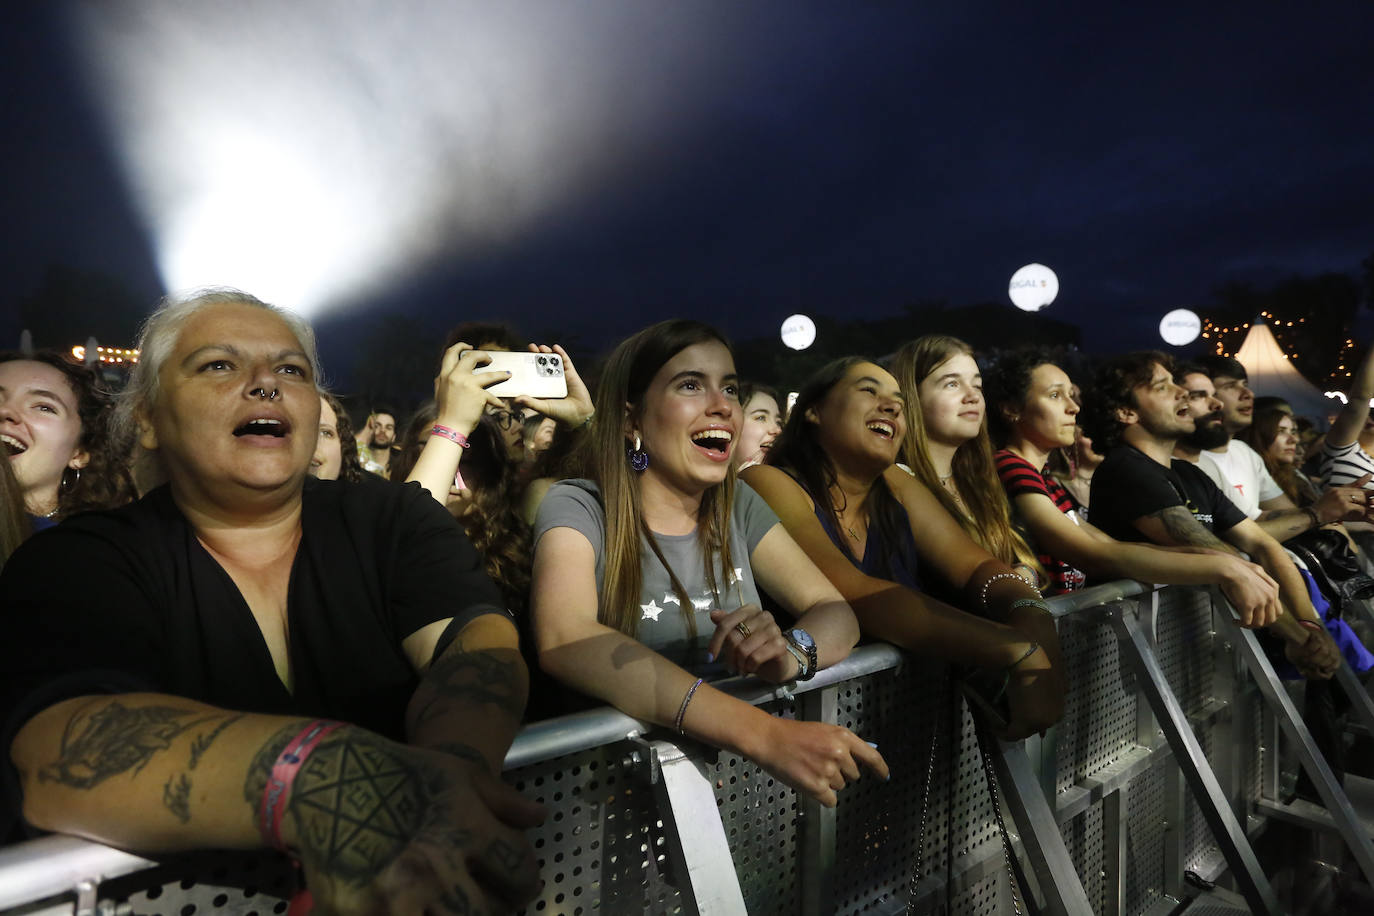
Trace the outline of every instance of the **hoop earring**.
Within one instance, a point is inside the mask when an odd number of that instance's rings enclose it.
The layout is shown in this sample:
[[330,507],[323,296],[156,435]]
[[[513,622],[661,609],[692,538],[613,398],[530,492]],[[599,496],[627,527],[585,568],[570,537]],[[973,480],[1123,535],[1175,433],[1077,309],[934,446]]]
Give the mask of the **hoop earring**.
[[[81,468],[69,468],[65,469],[60,484],[60,489],[69,491],[74,488],[79,483],[81,475]],[[67,474],[69,470],[75,470],[75,478],[69,481]]]
[[634,445],[626,450],[627,457],[632,469],[637,472],[643,472],[649,465],[649,455],[641,449],[642,442],[640,436],[637,432],[634,437]]

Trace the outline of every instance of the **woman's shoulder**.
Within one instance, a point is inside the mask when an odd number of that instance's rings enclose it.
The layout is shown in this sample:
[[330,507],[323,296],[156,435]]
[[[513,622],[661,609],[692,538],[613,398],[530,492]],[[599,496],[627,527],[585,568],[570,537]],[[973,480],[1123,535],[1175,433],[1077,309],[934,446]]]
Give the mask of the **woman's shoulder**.
[[534,526],[535,541],[545,532],[556,527],[570,527],[591,534],[593,528],[598,532],[604,525],[604,514],[599,487],[593,481],[579,478],[561,480],[551,485],[539,505]]

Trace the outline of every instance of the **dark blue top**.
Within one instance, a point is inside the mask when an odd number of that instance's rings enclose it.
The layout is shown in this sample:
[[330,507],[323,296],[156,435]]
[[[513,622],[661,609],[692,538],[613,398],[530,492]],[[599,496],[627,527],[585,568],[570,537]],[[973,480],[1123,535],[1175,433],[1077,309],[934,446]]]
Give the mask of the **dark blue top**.
[[[910,588],[919,590],[919,563],[914,539],[909,526],[904,521],[897,526],[898,533],[895,544],[888,545],[885,541],[881,525],[870,522],[864,556],[861,561],[854,564],[865,574],[897,583]],[[841,533],[836,530],[827,514],[817,502],[815,509],[817,517],[826,533],[835,545],[852,560],[852,554]]]

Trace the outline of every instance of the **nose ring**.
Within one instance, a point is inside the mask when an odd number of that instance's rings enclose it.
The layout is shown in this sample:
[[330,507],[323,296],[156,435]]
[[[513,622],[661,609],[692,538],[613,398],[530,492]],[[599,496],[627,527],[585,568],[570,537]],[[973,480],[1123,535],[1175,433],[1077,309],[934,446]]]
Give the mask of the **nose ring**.
[[270,393],[260,386],[249,393],[262,399],[266,399],[270,401],[275,400],[278,395],[278,391],[275,387]]

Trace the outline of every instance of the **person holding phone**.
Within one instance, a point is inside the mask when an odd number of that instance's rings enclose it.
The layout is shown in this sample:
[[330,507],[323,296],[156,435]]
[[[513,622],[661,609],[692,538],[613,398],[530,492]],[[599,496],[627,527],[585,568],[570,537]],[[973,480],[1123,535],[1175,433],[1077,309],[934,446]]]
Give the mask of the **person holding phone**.
[[[448,504],[450,489],[465,490],[461,469],[463,454],[470,446],[467,439],[485,415],[504,433],[515,430],[523,458],[523,423],[515,419],[515,412],[530,408],[550,418],[566,429],[583,429],[594,413],[592,398],[566,351],[560,346],[530,345],[530,354],[559,357],[566,384],[566,397],[544,399],[521,390],[503,389],[510,402],[490,390],[516,380],[512,370],[489,370],[494,353],[476,350],[461,340],[446,349],[435,384],[436,418],[428,433],[429,438],[405,481],[419,483],[442,504]],[[531,392],[540,389],[530,384]]]

